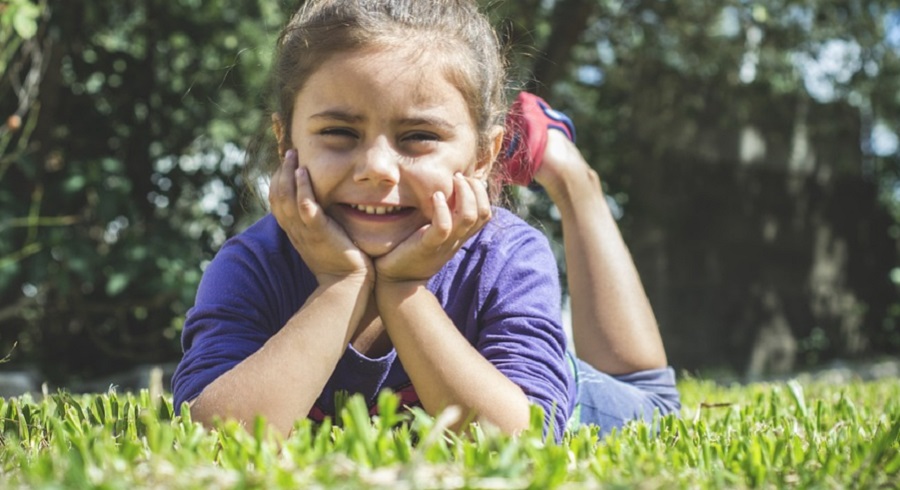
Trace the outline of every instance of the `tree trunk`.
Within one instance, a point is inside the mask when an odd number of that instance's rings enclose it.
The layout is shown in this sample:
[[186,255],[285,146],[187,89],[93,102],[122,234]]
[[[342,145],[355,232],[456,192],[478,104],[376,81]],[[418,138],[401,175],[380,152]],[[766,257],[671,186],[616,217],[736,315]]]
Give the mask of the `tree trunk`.
[[564,77],[566,68],[571,58],[571,52],[588,26],[593,13],[596,7],[596,2],[585,0],[558,0],[555,5],[551,20],[551,33],[541,56],[537,57],[533,71],[534,77],[526,88],[544,98],[548,95],[553,84]]

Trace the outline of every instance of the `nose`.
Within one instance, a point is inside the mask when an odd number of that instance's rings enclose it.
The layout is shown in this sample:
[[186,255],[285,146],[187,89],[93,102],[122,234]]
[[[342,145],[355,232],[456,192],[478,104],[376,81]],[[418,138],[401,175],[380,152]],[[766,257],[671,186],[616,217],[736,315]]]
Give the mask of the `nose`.
[[371,145],[364,148],[355,169],[354,180],[358,182],[387,183],[396,184],[399,179],[399,155],[391,145],[388,139],[380,136],[374,139]]

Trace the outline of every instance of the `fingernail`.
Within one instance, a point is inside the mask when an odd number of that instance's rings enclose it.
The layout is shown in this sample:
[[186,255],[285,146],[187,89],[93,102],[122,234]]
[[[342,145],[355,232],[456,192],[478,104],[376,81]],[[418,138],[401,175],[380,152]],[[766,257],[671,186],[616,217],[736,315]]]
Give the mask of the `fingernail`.
[[446,198],[443,192],[441,191],[437,191],[435,194],[435,198],[442,201],[446,200]]
[[287,160],[291,160],[295,158],[296,156],[296,150],[292,148],[286,151],[284,157]]

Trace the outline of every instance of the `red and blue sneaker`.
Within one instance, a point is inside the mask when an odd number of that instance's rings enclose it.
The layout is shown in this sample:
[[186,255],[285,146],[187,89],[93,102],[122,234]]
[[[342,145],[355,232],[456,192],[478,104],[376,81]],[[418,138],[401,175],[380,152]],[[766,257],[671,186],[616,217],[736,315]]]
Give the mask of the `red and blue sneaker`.
[[506,130],[499,160],[504,182],[526,186],[532,183],[534,176],[541,164],[547,141],[548,129],[555,129],[563,132],[571,141],[575,142],[575,130],[574,125],[568,116],[551,108],[542,98],[527,92],[520,92],[510,109],[505,122]]

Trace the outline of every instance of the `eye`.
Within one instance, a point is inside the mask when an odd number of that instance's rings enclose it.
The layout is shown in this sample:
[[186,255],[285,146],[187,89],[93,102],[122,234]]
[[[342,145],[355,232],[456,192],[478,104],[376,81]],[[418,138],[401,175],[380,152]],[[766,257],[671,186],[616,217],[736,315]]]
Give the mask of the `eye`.
[[325,128],[320,131],[319,134],[325,136],[333,137],[337,137],[356,138],[357,134],[352,130],[348,128]]
[[416,131],[404,135],[402,139],[403,141],[416,142],[438,141],[440,140],[439,136],[433,133],[422,131]]

